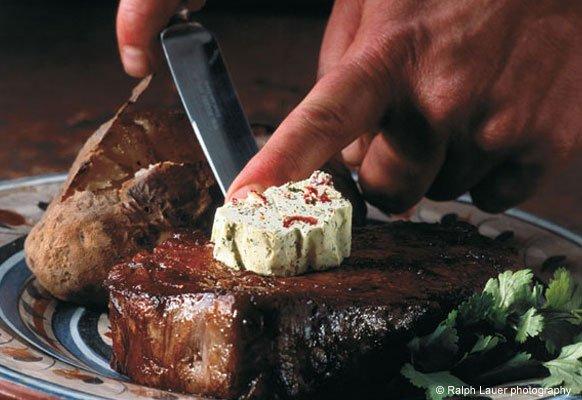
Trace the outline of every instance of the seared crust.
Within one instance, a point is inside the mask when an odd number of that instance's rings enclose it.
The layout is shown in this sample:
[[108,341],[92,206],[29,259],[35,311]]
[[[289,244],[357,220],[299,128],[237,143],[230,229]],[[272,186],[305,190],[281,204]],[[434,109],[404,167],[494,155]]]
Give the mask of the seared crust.
[[176,234],[156,247],[152,253],[139,253],[131,261],[113,267],[106,284],[110,291],[110,318],[114,351],[112,366],[135,381],[147,385],[219,398],[242,398],[291,399],[384,398],[393,391],[388,386],[402,364],[407,342],[413,335],[428,333],[452,308],[503,270],[520,266],[514,251],[480,235],[474,227],[463,222],[450,226],[436,224],[394,223],[354,230],[352,255],[337,269],[291,277],[267,277],[228,268],[212,259],[212,248],[202,232]]

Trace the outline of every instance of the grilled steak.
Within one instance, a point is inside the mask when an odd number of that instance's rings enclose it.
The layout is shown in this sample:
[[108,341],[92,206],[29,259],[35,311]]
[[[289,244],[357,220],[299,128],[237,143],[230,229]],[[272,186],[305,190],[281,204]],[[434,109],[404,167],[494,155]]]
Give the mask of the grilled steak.
[[139,383],[162,388],[222,398],[364,398],[387,398],[386,386],[397,373],[405,355],[405,345],[411,336],[430,332],[448,311],[502,270],[518,265],[514,252],[480,235],[472,225],[461,223],[446,226],[438,224],[393,223],[354,230],[352,255],[337,269],[293,277],[266,277],[229,269],[212,259],[212,246],[200,232],[176,233],[149,253],[140,253],[131,261],[114,267],[106,283],[110,291],[110,313],[114,352],[112,367]]

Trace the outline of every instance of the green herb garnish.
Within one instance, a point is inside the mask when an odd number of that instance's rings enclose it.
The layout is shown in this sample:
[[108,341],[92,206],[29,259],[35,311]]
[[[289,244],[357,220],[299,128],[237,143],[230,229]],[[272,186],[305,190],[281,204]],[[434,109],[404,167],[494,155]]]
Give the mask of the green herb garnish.
[[448,394],[438,393],[436,387],[463,387],[498,384],[511,379],[523,379],[543,374],[547,375],[542,384],[546,387],[561,386],[575,394],[582,393],[582,290],[566,269],[558,269],[546,287],[535,281],[531,270],[507,271],[488,281],[483,291],[472,296],[449,314],[447,318],[429,335],[413,338],[409,343],[410,361],[403,366],[401,372],[413,385],[426,390],[427,399],[438,400],[446,398]]

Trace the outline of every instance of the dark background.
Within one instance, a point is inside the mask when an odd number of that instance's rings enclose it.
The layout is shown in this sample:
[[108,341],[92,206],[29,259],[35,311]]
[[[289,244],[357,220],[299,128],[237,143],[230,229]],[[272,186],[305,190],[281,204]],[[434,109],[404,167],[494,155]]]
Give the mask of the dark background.
[[[46,1],[0,0],[0,180],[47,173],[66,171],[84,140],[100,123],[107,119],[126,98],[137,81],[125,76],[118,58],[115,40],[114,19],[117,2],[108,0],[60,0]],[[252,122],[276,126],[310,88],[314,81],[319,46],[330,7],[330,1],[237,1],[210,0],[197,19],[214,32],[220,43],[246,112]],[[559,177],[548,183],[538,196],[524,204],[523,208],[580,232],[582,228],[580,209],[582,202],[582,156],[578,156]],[[162,105],[173,99],[171,84],[167,82],[156,87],[154,95]]]

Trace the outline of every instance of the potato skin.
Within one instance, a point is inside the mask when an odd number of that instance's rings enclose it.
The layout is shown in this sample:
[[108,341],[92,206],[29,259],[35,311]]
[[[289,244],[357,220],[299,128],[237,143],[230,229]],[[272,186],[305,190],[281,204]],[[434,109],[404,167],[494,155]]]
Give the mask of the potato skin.
[[134,246],[126,245],[127,237],[119,238],[119,230],[111,229],[115,222],[127,224],[128,218],[119,211],[112,196],[96,196],[89,191],[77,192],[62,203],[52,203],[42,219],[32,230],[25,241],[25,251],[27,264],[39,281],[51,294],[60,299],[84,303],[101,303],[106,299],[105,294],[100,288],[99,281],[107,275],[109,265],[122,258],[124,252],[130,252]]
[[191,165],[163,162],[156,165],[124,185],[122,190],[97,195],[89,191],[76,192],[61,202],[53,202],[41,220],[31,231],[25,242],[25,252],[28,265],[43,287],[59,299],[85,304],[105,304],[107,296],[102,284],[112,266],[142,250],[151,248],[166,231],[179,227],[208,225],[214,202],[209,189],[214,183],[211,174],[202,163]]

